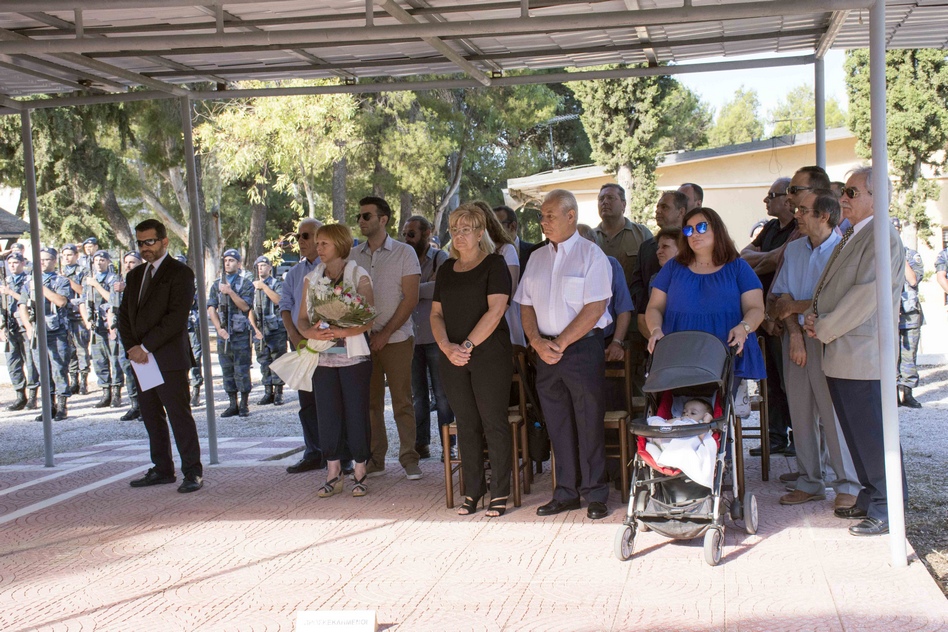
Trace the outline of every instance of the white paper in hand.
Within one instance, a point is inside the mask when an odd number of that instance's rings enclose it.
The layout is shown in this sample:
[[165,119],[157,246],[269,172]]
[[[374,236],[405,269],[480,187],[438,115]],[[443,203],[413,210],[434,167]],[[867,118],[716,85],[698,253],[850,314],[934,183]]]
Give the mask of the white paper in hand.
[[131,362],[133,368],[138,380],[140,391],[147,391],[164,383],[163,377],[155,359],[152,353],[148,353],[147,361],[144,363]]

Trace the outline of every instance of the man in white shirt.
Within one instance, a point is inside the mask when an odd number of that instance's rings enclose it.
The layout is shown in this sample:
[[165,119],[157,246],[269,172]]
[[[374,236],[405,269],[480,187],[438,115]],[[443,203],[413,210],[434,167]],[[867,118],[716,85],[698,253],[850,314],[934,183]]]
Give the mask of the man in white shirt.
[[534,250],[514,300],[520,304],[524,330],[528,343],[537,354],[537,389],[555,455],[557,484],[551,501],[537,509],[538,516],[549,516],[580,507],[580,494],[588,500],[587,516],[592,520],[607,516],[608,488],[605,475],[604,424],[604,384],[605,361],[602,329],[612,321],[605,308],[611,295],[611,266],[601,248],[577,234],[577,201],[570,192],[558,189],[547,194],[541,207],[541,226],[550,243]]

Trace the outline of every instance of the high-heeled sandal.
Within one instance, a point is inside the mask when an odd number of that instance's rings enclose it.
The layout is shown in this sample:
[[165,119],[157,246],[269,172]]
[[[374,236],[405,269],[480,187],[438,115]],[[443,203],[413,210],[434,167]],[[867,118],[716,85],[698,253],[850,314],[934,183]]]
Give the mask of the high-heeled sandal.
[[498,498],[492,498],[488,506],[486,515],[489,517],[499,517],[503,516],[506,510],[506,504],[509,497],[502,497]]
[[474,514],[477,510],[477,504],[479,500],[471,497],[465,497],[464,501],[457,511],[458,515],[465,516]]
[[362,497],[366,495],[368,491],[365,482],[367,478],[367,475],[363,475],[362,479],[358,479],[353,476],[353,480],[354,484],[352,491],[352,497]]
[[321,498],[327,498],[340,493],[343,491],[343,480],[341,475],[327,481],[318,491],[318,496]]

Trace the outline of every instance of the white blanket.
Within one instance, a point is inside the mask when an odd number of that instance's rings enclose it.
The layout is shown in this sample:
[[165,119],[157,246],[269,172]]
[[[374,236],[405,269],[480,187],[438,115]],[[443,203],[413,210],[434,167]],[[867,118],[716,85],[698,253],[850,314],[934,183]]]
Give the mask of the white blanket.
[[[717,446],[709,431],[699,436],[665,439],[657,438],[647,440],[646,450],[659,465],[678,469],[695,482],[707,488],[712,488],[714,468]],[[688,418],[678,418],[667,420],[657,416],[647,418],[649,426],[676,426],[700,423]]]

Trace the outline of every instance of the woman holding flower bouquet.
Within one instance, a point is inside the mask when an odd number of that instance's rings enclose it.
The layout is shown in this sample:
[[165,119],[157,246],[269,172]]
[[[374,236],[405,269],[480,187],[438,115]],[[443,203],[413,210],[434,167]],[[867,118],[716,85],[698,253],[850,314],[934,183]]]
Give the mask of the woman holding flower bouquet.
[[513,371],[510,335],[505,316],[511,292],[511,277],[503,257],[494,253],[494,245],[486,231],[487,220],[483,211],[473,204],[463,204],[450,214],[451,259],[438,270],[431,312],[432,333],[446,360],[439,364],[446,394],[457,421],[459,447],[464,485],[468,493],[458,511],[459,516],[474,514],[480,498],[487,492],[483,458],[485,436],[492,470],[488,516],[495,517],[504,515],[511,482],[512,449],[507,417],[507,409]]
[[[330,346],[319,352],[313,383],[321,445],[327,464],[327,482],[317,492],[322,499],[343,492],[341,458],[346,441],[354,463],[352,496],[366,496],[366,463],[370,454],[369,389],[372,367],[370,353],[365,334],[371,327],[373,294],[370,274],[348,259],[353,239],[348,228],[340,223],[321,226],[316,232],[316,249],[321,262],[304,280],[303,295],[305,299],[300,307],[299,330],[304,337],[312,341],[323,341],[315,348]],[[298,353],[309,353],[313,350],[304,348]]]

